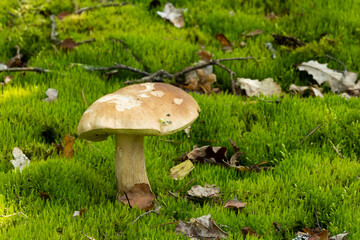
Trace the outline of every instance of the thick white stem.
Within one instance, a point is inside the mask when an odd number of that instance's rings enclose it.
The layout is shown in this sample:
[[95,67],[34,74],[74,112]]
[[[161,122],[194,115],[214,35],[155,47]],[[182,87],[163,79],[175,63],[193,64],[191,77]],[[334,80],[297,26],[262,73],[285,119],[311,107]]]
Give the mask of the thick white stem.
[[135,184],[140,183],[145,183],[150,186],[146,173],[145,161],[144,154],[144,137],[137,135],[132,135],[120,134],[115,136],[116,140],[115,167],[115,171],[117,182],[117,191],[120,196],[131,189]]

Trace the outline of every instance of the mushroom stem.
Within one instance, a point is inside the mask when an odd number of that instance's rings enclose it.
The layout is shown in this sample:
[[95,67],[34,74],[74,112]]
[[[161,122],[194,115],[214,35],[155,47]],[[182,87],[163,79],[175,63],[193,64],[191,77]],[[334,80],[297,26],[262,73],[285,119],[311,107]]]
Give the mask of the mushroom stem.
[[147,176],[146,171],[144,153],[144,136],[139,135],[115,134],[116,142],[115,165],[115,171],[117,183],[117,190],[118,196],[122,196],[125,192],[129,191],[135,184],[140,183],[145,183],[150,186]]

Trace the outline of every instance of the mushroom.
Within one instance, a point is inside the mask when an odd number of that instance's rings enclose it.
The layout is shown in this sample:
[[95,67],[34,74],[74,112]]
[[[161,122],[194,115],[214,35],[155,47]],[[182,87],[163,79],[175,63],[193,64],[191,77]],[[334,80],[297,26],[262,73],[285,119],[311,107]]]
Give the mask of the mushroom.
[[125,87],[102,97],[93,103],[84,113],[78,125],[78,134],[80,138],[86,139],[92,141],[104,141],[109,135],[114,134],[116,139],[115,160],[115,170],[118,196],[132,189],[133,185],[144,183],[150,185],[146,173],[144,154],[144,136],[157,135],[168,135],[184,129],[193,123],[198,116],[200,109],[194,98],[181,89],[165,83],[144,83]]

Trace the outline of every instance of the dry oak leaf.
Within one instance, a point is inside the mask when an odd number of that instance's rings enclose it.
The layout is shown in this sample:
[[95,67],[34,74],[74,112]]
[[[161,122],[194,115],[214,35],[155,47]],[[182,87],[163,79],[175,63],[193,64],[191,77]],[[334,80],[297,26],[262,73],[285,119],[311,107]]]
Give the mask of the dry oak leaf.
[[247,203],[245,202],[238,201],[238,200],[235,195],[234,200],[231,200],[227,201],[225,205],[224,204],[224,208],[230,208],[237,211],[237,210],[241,209],[245,207]]
[[68,38],[64,40],[59,44],[60,48],[64,50],[65,51],[67,51],[72,50],[78,46],[78,45],[72,38]]
[[301,63],[300,65],[297,65],[297,69],[301,71],[305,71],[309,74],[312,75],[314,80],[320,85],[326,82],[328,83],[333,93],[341,92],[345,92],[348,89],[354,87],[358,76],[358,73],[347,71],[345,78],[343,73],[334,70],[327,67],[328,63],[321,64],[316,61],[310,61]]
[[188,223],[186,222],[180,221],[178,225],[177,225],[175,229],[177,233],[182,233],[186,236],[191,238],[192,239],[203,239],[212,240],[225,239],[228,237],[228,233],[227,233],[217,226],[216,222],[212,219],[210,214],[208,214],[195,219],[193,217]]
[[[213,83],[216,82],[216,75],[212,73],[213,69],[211,65],[210,65],[200,69],[197,69],[186,74],[185,75],[185,83],[188,84],[184,86],[184,88],[195,91],[199,92],[203,92],[207,93],[211,92]],[[205,61],[201,60],[199,62],[194,65],[196,66],[205,63]]]
[[190,160],[187,160],[177,165],[170,169],[170,174],[172,179],[177,180],[181,180],[183,179],[195,168],[193,164]]
[[118,198],[118,202],[119,201],[127,205],[130,203],[131,207],[137,208],[138,207],[142,210],[148,211],[154,208],[154,202],[155,196],[152,192],[149,185],[145,183],[138,183],[140,184],[135,184],[132,188],[132,189],[127,192],[126,193],[127,197],[126,198],[125,194]]
[[18,169],[21,173],[22,170],[30,164],[30,161],[27,156],[23,153],[21,149],[17,147],[14,147],[12,151],[12,152],[14,159],[10,161],[13,165],[15,169],[15,173]]
[[66,134],[64,138],[65,145],[63,149],[62,156],[63,157],[68,158],[68,159],[72,158],[74,153],[73,146],[75,139],[71,136],[68,134]]
[[176,27],[179,28],[183,28],[185,24],[184,18],[183,15],[183,9],[181,8],[177,9],[170,3],[166,3],[164,7],[164,11],[163,12],[157,11],[157,14],[161,16],[163,19],[168,20]]
[[227,161],[226,154],[227,148],[223,147],[204,146],[199,148],[195,147],[192,151],[187,154],[187,158],[191,160],[195,163],[197,162],[201,162],[205,163],[206,162],[214,164],[224,164],[224,160],[225,162]]
[[197,54],[202,60],[206,62],[210,62],[212,60],[213,54],[211,52],[202,50],[199,50],[197,53]]
[[188,193],[190,196],[198,198],[212,198],[218,196],[220,192],[219,188],[214,185],[211,185],[205,184],[205,186],[203,187],[199,185],[192,186]]
[[304,95],[307,91],[310,91],[310,94],[314,96],[322,98],[324,97],[320,90],[317,89],[317,88],[309,86],[299,86],[292,84],[291,83],[289,90],[292,91],[299,93],[300,95]]
[[279,95],[282,93],[282,89],[278,83],[274,82],[273,78],[267,78],[262,81],[249,79],[247,78],[238,78],[236,82],[236,85],[240,86],[241,89],[245,90],[247,96],[251,97],[254,96],[267,95],[265,96]]
[[224,52],[231,51],[232,51],[232,46],[231,42],[227,39],[223,33],[219,33],[221,34],[216,34],[216,39],[218,40],[221,45],[222,49]]

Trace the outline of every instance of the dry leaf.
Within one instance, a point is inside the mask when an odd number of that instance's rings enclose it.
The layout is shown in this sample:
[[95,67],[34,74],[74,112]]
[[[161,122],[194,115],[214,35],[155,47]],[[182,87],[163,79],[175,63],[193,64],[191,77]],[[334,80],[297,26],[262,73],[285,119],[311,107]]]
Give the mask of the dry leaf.
[[44,200],[46,203],[47,200],[51,200],[50,195],[48,193],[44,192],[38,190],[39,193],[42,200]]
[[43,99],[43,101],[50,102],[57,100],[58,95],[58,91],[55,89],[49,88],[49,90],[48,88],[46,92],[45,92],[48,97],[49,98]]
[[345,238],[349,233],[347,232],[343,232],[345,233],[339,234],[335,236],[330,237],[329,240],[344,240]]
[[184,129],[184,132],[188,135],[186,136],[190,139],[191,138],[190,134],[191,130],[191,125],[190,125]]
[[170,169],[171,178],[175,180],[181,180],[183,179],[195,168],[193,164],[190,160],[187,160]]
[[70,159],[72,158],[74,153],[73,146],[75,139],[71,136],[68,134],[66,134],[64,138],[65,145],[64,146],[62,153],[62,157],[64,157]]
[[20,170],[20,172],[26,167],[30,164],[30,161],[27,156],[23,153],[21,149],[17,147],[14,147],[12,151],[12,152],[14,159],[15,160],[11,160],[11,162],[13,165],[15,169],[15,173],[18,170]]
[[126,192],[127,196],[126,198],[125,194],[121,196],[118,200],[119,201],[127,205],[129,204],[127,198],[128,197],[131,206],[135,208],[140,207],[141,211],[142,210],[148,211],[154,208],[154,202],[155,196],[152,192],[149,185],[145,183],[138,183],[140,184],[135,184],[130,191]]
[[241,202],[237,200],[236,195],[233,200],[231,200],[227,201],[225,205],[224,204],[224,208],[230,208],[237,211],[237,210],[241,209],[245,207],[247,203],[245,202]]
[[4,76],[4,81],[0,83],[0,85],[5,85],[11,83],[11,82],[13,78],[13,76]]
[[243,227],[242,231],[241,229],[242,236],[243,234],[244,240],[247,236],[247,235],[251,236],[255,236],[259,238],[261,238],[261,236],[255,232],[255,231],[248,227]]
[[286,36],[282,35],[272,34],[273,37],[276,44],[278,45],[282,45],[293,48],[301,47],[305,45],[305,43],[299,40],[294,37],[290,36]]
[[226,154],[227,149],[224,147],[220,147],[205,146],[198,148],[194,148],[191,152],[187,154],[188,159],[192,160],[194,163],[199,162],[206,162],[216,164],[224,164],[224,160],[226,163],[227,159]]
[[265,19],[269,19],[270,21],[274,20],[278,18],[278,16],[275,16],[277,15],[273,12],[268,13],[265,17]]
[[212,219],[210,214],[194,219],[193,217],[188,223],[181,221],[179,223],[175,228],[177,233],[183,233],[184,235],[193,239],[208,239],[208,240],[212,239],[217,240],[223,238],[227,238],[228,234],[221,229],[217,226],[215,221]]
[[7,65],[6,65],[2,63],[0,63],[0,70],[6,70],[8,68]]
[[345,92],[348,89],[350,89],[355,86],[356,81],[359,73],[350,72],[348,71],[344,79],[343,73],[327,68],[328,63],[322,64],[312,60],[308,62],[304,62],[299,65],[297,65],[297,69],[301,71],[306,71],[308,74],[312,75],[314,80],[320,85],[326,82],[328,83],[333,93],[341,92]]
[[176,27],[179,28],[183,28],[185,24],[184,18],[183,15],[183,9],[181,8],[177,9],[170,3],[166,3],[164,7],[164,11],[163,12],[157,11],[157,14],[161,16],[163,19],[168,20]]
[[234,143],[232,139],[229,139],[230,143],[232,146],[235,152],[231,157],[230,160],[229,164],[232,166],[236,166],[238,164],[238,160],[237,160],[242,154],[242,153],[238,147],[237,146],[235,142]]
[[236,84],[236,85],[240,86],[240,88],[245,90],[247,96],[252,97],[250,96],[255,96],[264,95],[269,96],[276,95],[280,95],[282,92],[281,88],[279,84],[274,82],[273,78],[267,78],[262,81],[249,79],[245,78],[238,78]]
[[322,97],[324,97],[320,90],[316,89],[318,88],[307,86],[297,86],[293,84],[291,84],[289,89],[290,91],[294,91],[300,94],[301,95],[305,95],[305,93],[309,91],[311,95],[318,97],[324,98]]
[[198,198],[212,198],[218,196],[218,195],[220,192],[219,188],[214,185],[211,185],[205,184],[205,186],[203,187],[199,185],[192,186],[188,193],[190,196]]
[[68,51],[73,49],[77,47],[78,45],[72,38],[68,38],[64,40],[59,44],[60,48],[64,50],[64,51]]
[[213,54],[211,52],[202,50],[199,50],[197,53],[197,54],[202,60],[206,62],[210,62],[212,60]]
[[259,29],[257,29],[251,32],[246,34],[242,34],[245,35],[246,38],[256,36],[262,34],[263,34],[263,30]]
[[[203,92],[207,93],[211,92],[213,83],[216,82],[216,75],[212,73],[213,69],[214,68],[210,65],[203,68],[192,71],[186,74],[185,75],[185,84],[183,87],[187,89],[199,92]],[[193,65],[195,66],[200,65],[206,63],[205,61],[201,60],[197,63]]]
[[227,39],[223,33],[219,33],[221,34],[216,34],[216,38],[220,43],[222,47],[223,52],[232,51],[232,46],[231,42]]
[[85,208],[84,208],[79,211],[75,211],[73,215],[74,219],[76,217],[81,217],[85,215]]
[[60,12],[57,16],[58,19],[61,20],[62,20],[66,17],[72,14],[66,11],[62,11],[64,12]]

